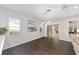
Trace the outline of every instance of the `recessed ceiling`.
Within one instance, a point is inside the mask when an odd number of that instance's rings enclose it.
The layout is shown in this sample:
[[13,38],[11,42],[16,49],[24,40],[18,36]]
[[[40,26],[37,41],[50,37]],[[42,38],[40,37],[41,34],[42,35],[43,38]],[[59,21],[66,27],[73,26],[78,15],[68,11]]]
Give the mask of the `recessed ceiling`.
[[32,18],[34,18],[44,20],[53,20],[57,18],[57,19],[60,18],[61,18],[74,15],[79,14],[79,5],[72,5],[74,4],[71,5],[67,4],[69,5],[63,4],[2,4],[4,5],[0,5],[2,7],[7,9],[7,8],[14,11],[21,13]]

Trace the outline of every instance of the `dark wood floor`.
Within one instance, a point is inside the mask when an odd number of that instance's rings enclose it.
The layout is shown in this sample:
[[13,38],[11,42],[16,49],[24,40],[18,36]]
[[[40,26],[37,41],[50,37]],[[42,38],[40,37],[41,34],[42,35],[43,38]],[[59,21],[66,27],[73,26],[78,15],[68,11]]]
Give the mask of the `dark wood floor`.
[[60,41],[54,40],[56,39],[51,39],[43,37],[43,38],[38,39],[24,44],[14,47],[7,49],[2,52],[2,55],[75,55],[72,44],[69,42],[58,40]]

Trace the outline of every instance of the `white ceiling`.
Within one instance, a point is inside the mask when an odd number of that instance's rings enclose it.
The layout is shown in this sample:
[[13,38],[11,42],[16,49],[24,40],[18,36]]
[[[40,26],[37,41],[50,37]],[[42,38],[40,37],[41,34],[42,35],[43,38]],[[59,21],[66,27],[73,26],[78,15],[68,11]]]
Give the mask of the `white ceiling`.
[[[63,4],[65,5],[59,4],[6,4],[8,5],[4,4],[2,5],[0,5],[1,7],[10,9],[11,10],[21,13],[25,15],[36,19],[47,20],[52,20],[56,19],[70,16],[79,14],[79,5],[68,5],[70,4],[67,5]],[[48,12],[47,11],[48,9],[52,10]]]

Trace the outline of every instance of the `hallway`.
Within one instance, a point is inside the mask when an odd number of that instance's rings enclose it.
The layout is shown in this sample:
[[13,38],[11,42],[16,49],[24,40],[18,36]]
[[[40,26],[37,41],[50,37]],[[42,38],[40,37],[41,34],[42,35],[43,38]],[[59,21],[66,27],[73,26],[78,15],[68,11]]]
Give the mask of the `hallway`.
[[[49,40],[49,38],[46,38],[47,37],[40,38],[29,42],[15,47],[13,47],[5,50],[3,50],[3,53],[2,53],[3,55],[75,55],[75,52],[73,51],[73,47],[72,44],[70,42],[62,41],[61,39],[59,42],[56,43],[54,43],[54,41],[55,39],[51,39]],[[52,40],[52,42],[50,40]],[[51,44],[52,43],[52,44]]]

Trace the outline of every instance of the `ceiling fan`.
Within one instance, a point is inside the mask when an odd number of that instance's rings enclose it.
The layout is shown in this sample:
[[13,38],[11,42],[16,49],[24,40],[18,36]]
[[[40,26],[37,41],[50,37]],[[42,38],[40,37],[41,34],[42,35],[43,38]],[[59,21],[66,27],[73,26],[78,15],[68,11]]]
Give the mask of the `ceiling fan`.
[[62,9],[65,9],[71,7],[70,5],[64,4],[62,5]]

